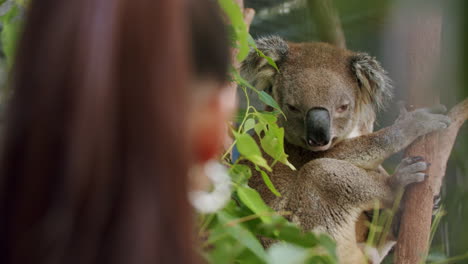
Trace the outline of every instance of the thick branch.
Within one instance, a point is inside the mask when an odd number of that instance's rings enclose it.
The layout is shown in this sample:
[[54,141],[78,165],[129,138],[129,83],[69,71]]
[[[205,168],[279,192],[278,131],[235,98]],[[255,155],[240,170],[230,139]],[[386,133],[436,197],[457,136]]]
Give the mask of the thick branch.
[[433,196],[439,193],[442,181],[445,174],[447,163],[459,129],[468,118],[468,99],[466,99],[451,109],[448,115],[452,119],[452,123],[449,128],[441,132],[429,135],[414,143],[412,147],[408,149],[407,154],[412,156],[421,154],[427,158],[433,157],[432,165],[427,172],[429,176],[428,180],[424,182],[410,187],[405,194],[405,210],[403,214],[398,241],[396,255],[397,263],[419,263],[424,257],[428,250],[428,244],[432,212]]
[[439,161],[433,168],[433,174],[430,180],[430,182],[434,195],[438,195],[440,191],[442,181],[445,174],[446,169],[448,160],[456,139],[459,130],[463,124],[468,118],[468,98],[463,101],[454,107],[452,109],[448,114],[452,121],[452,123],[449,128],[439,133],[438,157]]
[[[433,203],[433,197],[440,192],[440,187],[446,170],[447,162],[455,141],[459,129],[468,116],[468,99],[466,99],[451,110],[448,115],[452,120],[450,127],[443,131],[424,136],[409,146],[406,152],[406,156],[422,156],[433,165],[427,170],[428,180],[408,187],[405,194],[398,242],[396,246],[395,259],[397,264],[415,264],[423,261],[428,252]],[[399,18],[404,21],[405,27],[401,30],[406,33],[400,35],[404,49],[398,51],[406,55],[406,73],[408,77],[407,84],[409,91],[409,103],[415,108],[433,105],[438,102],[438,94],[433,88],[434,78],[439,61],[442,26],[442,13],[440,8],[427,8],[419,7]]]
[[[408,187],[405,193],[403,201],[403,210],[398,240],[396,247],[395,258],[397,264],[417,264],[424,260],[428,252],[433,202],[434,188],[437,177],[437,169],[442,166],[439,148],[440,144],[438,132],[421,137],[406,149],[406,156],[422,156],[433,165],[427,170],[428,180]],[[420,8],[412,14],[406,13],[404,17],[407,24],[403,30],[407,30],[405,35],[401,36],[406,49],[398,51],[407,54],[406,62],[408,78],[407,83],[409,97],[408,99],[411,108],[427,107],[439,103],[438,94],[434,89],[433,83],[440,57],[440,48],[442,25],[442,18],[441,11],[436,8]]]

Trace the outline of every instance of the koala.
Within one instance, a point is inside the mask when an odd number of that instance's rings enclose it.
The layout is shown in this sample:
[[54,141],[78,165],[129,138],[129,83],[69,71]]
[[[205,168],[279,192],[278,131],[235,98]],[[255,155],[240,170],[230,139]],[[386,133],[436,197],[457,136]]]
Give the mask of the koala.
[[[277,64],[279,71],[272,67],[253,50],[241,65],[241,75],[258,89],[268,92],[277,102],[286,116],[278,118],[278,123],[286,130],[284,147],[290,161],[298,170],[294,171],[284,165],[276,163],[270,177],[282,197],[274,196],[265,185],[255,169],[249,182],[250,186],[258,191],[267,204],[276,210],[292,212],[288,218],[306,230],[325,232],[336,240],[339,263],[366,263],[369,255],[373,263],[379,263],[386,252],[364,254],[358,243],[357,232],[360,218],[364,211],[372,209],[376,199],[384,206],[391,206],[397,190],[411,183],[423,181],[428,164],[420,157],[411,157],[403,160],[393,175],[388,175],[381,167],[381,163],[391,155],[403,149],[420,136],[448,127],[450,119],[442,114],[443,106],[432,109],[420,109],[410,112],[403,109],[394,124],[378,131],[372,132],[377,110],[384,108],[392,95],[391,80],[378,61],[364,53],[358,53],[323,43],[292,43],[275,36],[257,39],[257,47]],[[269,242],[264,239],[264,245],[268,246]]]

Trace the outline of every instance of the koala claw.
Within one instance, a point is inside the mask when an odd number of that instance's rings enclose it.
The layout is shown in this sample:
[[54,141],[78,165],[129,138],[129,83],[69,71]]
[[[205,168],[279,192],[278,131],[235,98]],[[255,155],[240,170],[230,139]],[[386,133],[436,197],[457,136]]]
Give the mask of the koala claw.
[[424,108],[423,108],[426,112],[434,114],[442,114],[447,112],[447,108],[443,105],[442,104],[438,104],[438,105],[432,107]]
[[438,105],[430,108],[423,108],[408,112],[403,108],[396,122],[403,130],[409,138],[415,138],[426,134],[435,131],[441,130],[447,128],[451,123],[451,119],[447,116],[440,113],[447,111],[444,105]]
[[430,163],[424,161],[423,157],[417,156],[412,157],[407,157],[402,160],[396,169],[394,175],[395,179],[400,186],[405,186],[412,183],[417,182],[421,182],[426,179],[428,175],[423,171],[427,170],[430,165]]

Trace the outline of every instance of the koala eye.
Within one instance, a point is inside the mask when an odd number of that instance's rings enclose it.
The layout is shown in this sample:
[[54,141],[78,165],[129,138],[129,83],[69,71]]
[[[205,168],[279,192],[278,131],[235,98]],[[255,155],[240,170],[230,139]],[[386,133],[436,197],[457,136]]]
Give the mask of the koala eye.
[[340,106],[335,110],[339,113],[342,113],[348,110],[349,106],[349,104],[344,104]]
[[299,113],[300,111],[299,109],[289,104],[286,104],[287,109],[290,111],[295,113]]

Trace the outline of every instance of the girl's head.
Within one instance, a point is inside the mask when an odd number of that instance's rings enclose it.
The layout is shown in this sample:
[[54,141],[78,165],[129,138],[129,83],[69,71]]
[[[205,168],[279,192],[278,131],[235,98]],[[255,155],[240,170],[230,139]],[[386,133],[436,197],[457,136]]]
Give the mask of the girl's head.
[[143,0],[83,0],[77,1],[46,0],[32,2],[20,43],[12,78],[13,95],[9,107],[9,116],[2,146],[0,168],[0,263],[192,263],[191,209],[187,201],[187,173],[191,165],[213,158],[221,142],[223,121],[230,112],[219,102],[225,91],[220,88],[225,81],[228,64],[227,42],[222,21],[215,6],[210,1],[170,0],[163,1]]

